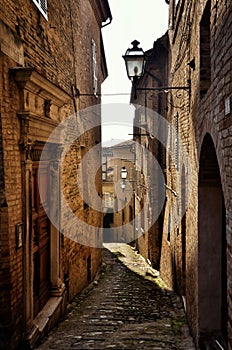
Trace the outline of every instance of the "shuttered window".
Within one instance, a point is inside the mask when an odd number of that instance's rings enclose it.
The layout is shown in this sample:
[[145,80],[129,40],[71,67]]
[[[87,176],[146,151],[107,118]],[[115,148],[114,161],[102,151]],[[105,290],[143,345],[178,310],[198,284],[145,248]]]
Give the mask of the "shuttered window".
[[45,18],[46,19],[48,19],[47,12],[47,0],[32,0],[37,7]]
[[167,167],[170,168],[172,156],[171,152],[172,152],[171,146],[172,144],[172,128],[170,122],[168,125],[168,129],[167,146]]
[[174,155],[175,167],[178,171],[179,155],[179,116],[177,112],[174,116]]
[[93,39],[92,40],[92,53],[93,69],[93,91],[96,96],[97,94],[98,90],[98,86],[97,69],[97,52],[96,45]]

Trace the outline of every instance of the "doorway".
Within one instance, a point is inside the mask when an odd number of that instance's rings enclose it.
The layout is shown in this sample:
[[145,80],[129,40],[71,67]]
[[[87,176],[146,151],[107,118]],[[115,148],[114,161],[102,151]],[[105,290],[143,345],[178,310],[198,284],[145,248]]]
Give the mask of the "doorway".
[[185,168],[184,165],[182,169],[181,180],[181,245],[182,249],[181,266],[182,266],[181,271],[181,293],[184,297],[186,294],[186,289],[185,291],[186,285],[186,208],[186,185],[187,187],[185,172]]
[[32,216],[33,250],[33,317],[34,319],[49,299],[51,291],[50,272],[50,222],[46,214],[49,203],[49,162],[41,162],[40,167],[40,177],[41,185],[39,187],[43,189],[43,202],[42,204],[38,182],[39,162],[35,161],[33,164],[32,191]]
[[202,350],[205,343],[213,339],[223,339],[224,344],[227,344],[227,322],[228,318],[227,299],[227,265],[226,250],[227,246],[226,237],[225,212],[225,207],[220,174],[216,153],[213,141],[210,135],[206,133],[202,146],[199,171],[198,198],[198,232],[199,236],[198,241],[198,301],[199,323],[199,344]]

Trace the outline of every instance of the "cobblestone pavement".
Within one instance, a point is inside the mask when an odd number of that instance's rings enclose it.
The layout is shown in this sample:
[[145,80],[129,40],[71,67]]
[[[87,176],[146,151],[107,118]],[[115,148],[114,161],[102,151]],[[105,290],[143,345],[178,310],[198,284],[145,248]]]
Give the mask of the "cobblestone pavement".
[[152,269],[139,254],[134,251],[128,244],[107,244],[104,253],[104,262],[99,278],[72,303],[64,320],[52,331],[38,349],[43,350],[54,349],[63,350],[68,349],[72,350],[76,349],[87,350],[92,349],[97,350],[114,349],[119,350],[123,349],[148,350],[172,350],[176,349],[185,350],[195,350],[194,346],[188,330],[181,300],[172,292],[167,290],[163,282],[158,276],[158,272]]

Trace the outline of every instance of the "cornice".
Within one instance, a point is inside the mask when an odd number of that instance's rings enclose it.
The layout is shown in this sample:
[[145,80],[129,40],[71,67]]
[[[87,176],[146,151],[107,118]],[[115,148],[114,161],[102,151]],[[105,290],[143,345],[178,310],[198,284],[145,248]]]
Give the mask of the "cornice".
[[102,24],[102,23],[106,22],[108,18],[111,19],[112,19],[112,17],[110,9],[108,2],[108,0],[89,0],[90,3],[92,7],[98,23],[101,28]]
[[10,68],[10,72],[14,78],[15,81],[19,87],[19,88],[24,89],[40,96],[46,100],[51,100],[52,103],[57,106],[60,107],[69,102],[72,97],[62,89],[37,72],[33,67],[13,67],[15,68]]

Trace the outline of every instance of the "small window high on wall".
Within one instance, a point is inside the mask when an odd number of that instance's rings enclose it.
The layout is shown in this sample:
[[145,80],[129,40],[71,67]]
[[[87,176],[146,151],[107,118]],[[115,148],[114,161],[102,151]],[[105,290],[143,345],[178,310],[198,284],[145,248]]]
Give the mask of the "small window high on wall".
[[179,159],[179,116],[177,111],[174,116],[174,157],[175,167],[178,171]]
[[48,19],[47,12],[47,0],[32,0],[37,7],[45,18],[46,20]]
[[96,96],[97,94],[98,90],[98,86],[97,69],[97,52],[96,45],[93,39],[92,40],[92,53],[93,69],[93,91]]
[[204,10],[200,24],[200,97],[204,97],[211,83],[211,66],[210,43],[210,26],[211,4],[211,0],[208,0],[208,1]]
[[172,156],[171,152],[172,152],[171,146],[172,144],[172,128],[170,123],[168,123],[168,128],[167,145],[167,165],[168,169],[170,169]]

